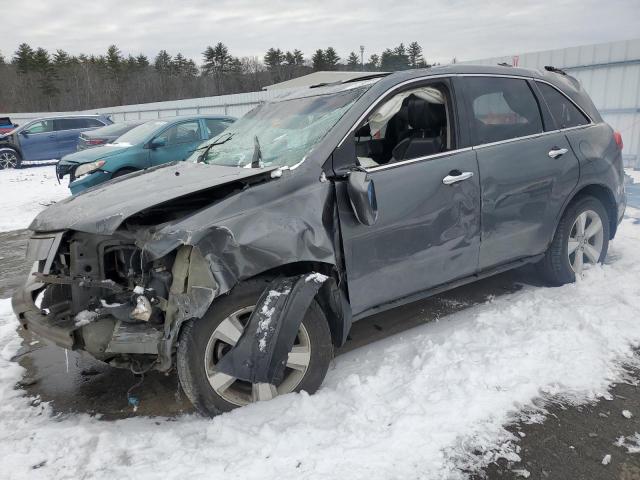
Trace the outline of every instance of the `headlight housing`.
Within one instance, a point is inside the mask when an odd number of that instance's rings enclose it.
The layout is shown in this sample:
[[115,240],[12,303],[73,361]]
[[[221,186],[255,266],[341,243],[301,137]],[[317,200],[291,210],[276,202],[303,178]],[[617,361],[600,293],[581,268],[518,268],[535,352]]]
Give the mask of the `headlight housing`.
[[74,176],[77,178],[92,172],[99,169],[104,165],[105,165],[106,161],[102,160],[98,160],[90,163],[80,165],[75,169]]

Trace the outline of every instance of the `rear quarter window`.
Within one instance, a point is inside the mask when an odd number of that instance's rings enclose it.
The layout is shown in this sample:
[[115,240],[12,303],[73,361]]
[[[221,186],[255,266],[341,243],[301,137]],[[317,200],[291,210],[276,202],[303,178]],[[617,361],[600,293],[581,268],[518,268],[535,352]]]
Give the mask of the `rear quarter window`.
[[468,77],[461,79],[467,104],[467,109],[470,114],[470,130],[473,144],[477,145],[496,142],[541,133],[543,128],[539,105],[533,93],[526,80],[518,79],[491,77]]
[[537,85],[556,123],[557,128],[570,128],[589,124],[590,120],[563,94],[553,87],[545,83],[537,82]]

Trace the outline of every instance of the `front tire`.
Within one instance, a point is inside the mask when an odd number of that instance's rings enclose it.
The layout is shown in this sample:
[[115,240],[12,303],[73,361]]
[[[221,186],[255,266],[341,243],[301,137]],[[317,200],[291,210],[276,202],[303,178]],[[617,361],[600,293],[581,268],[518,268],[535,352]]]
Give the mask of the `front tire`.
[[14,168],[20,168],[22,160],[20,154],[15,150],[11,148],[0,148],[0,170]]
[[581,276],[586,267],[604,262],[607,254],[610,235],[610,224],[607,212],[602,204],[597,198],[590,196],[581,196],[573,201],[567,208],[560,221],[552,242],[543,259],[538,265],[540,272],[545,280],[550,284],[556,286],[574,282],[577,276]]
[[270,283],[264,280],[253,280],[238,285],[228,294],[217,299],[203,318],[190,321],[183,326],[179,339],[177,354],[177,369],[181,385],[186,395],[201,414],[212,416],[261,400],[267,400],[277,395],[303,391],[314,393],[322,383],[333,355],[333,347],[328,323],[320,306],[314,301],[306,313],[300,327],[296,341],[290,353],[283,381],[278,385],[252,384],[215,371],[215,365],[238,340],[260,296]]

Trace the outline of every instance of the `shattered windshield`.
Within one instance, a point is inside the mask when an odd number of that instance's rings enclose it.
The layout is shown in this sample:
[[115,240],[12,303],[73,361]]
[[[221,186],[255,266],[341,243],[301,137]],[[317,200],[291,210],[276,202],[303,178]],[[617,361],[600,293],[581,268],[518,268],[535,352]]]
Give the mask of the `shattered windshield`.
[[193,159],[209,164],[244,167],[273,166],[292,167],[302,162],[310,151],[328,132],[366,89],[362,88],[353,88],[342,92],[313,96],[262,104],[237,121],[223,133],[194,153]]

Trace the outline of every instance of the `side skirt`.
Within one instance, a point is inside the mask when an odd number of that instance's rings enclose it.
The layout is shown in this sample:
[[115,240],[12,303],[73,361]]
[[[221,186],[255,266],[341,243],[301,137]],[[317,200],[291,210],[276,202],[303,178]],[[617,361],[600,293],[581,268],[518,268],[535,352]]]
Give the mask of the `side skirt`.
[[543,258],[545,254],[540,254],[531,257],[527,257],[479,272],[475,274],[446,283],[431,289],[426,290],[377,306],[368,309],[362,312],[353,315],[353,321],[357,321],[369,316],[424,299],[438,294],[476,281],[482,279],[487,278],[524,265],[537,262]]

